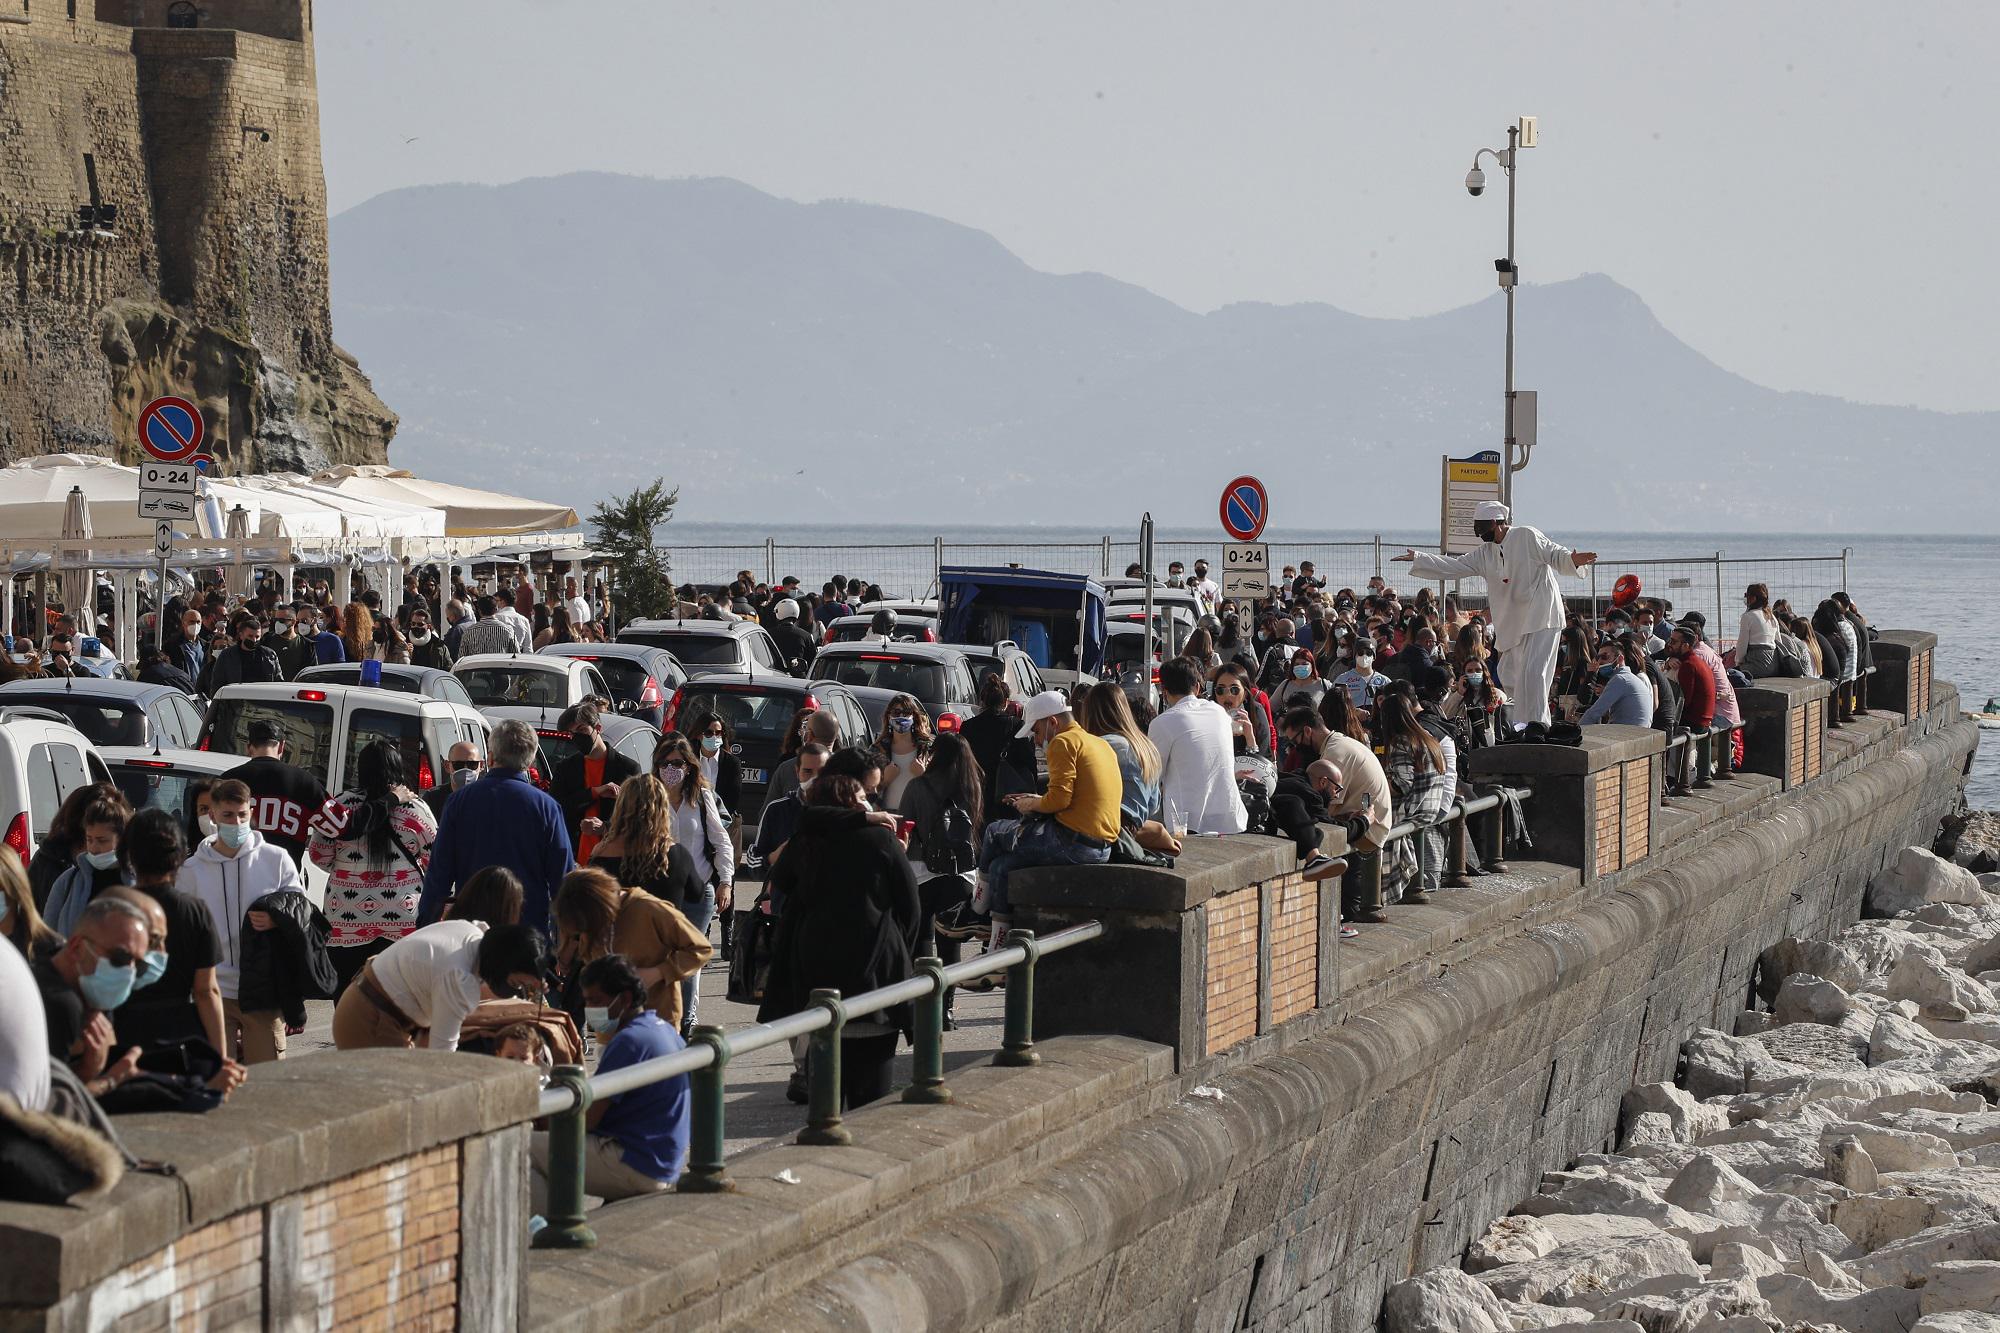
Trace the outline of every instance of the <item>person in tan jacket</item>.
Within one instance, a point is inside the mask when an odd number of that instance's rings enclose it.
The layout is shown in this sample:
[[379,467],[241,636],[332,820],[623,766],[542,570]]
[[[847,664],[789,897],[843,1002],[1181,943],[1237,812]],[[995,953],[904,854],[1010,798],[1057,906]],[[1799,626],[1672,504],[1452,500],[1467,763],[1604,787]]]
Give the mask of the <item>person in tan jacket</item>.
[[714,952],[710,943],[675,906],[641,889],[624,887],[609,871],[593,866],[571,872],[563,880],[556,899],[557,969],[566,981],[579,976],[585,965],[615,952],[629,960],[647,987],[647,1006],[677,1028],[682,1014],[681,980],[696,975]]

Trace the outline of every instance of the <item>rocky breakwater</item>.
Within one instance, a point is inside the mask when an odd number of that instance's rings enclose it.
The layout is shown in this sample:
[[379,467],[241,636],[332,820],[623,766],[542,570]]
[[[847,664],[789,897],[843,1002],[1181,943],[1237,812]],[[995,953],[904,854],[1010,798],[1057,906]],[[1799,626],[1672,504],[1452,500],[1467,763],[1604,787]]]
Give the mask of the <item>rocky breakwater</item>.
[[1388,1333],[1479,1333],[1581,1326],[1662,1333],[1727,1333],[1835,1329],[1874,1333],[2000,1331],[2000,962],[2000,874],[1979,874],[1913,846],[1869,886],[1866,918],[1832,942],[1783,939],[1759,958],[1757,1006],[1738,1015],[1733,1034],[1705,1029],[1685,1044],[1677,1081],[1633,1087],[1623,1101],[1618,1152],[1592,1155],[1542,1179],[1540,1191],[1470,1244],[1461,1267],[1432,1269],[1395,1286],[1384,1303]]

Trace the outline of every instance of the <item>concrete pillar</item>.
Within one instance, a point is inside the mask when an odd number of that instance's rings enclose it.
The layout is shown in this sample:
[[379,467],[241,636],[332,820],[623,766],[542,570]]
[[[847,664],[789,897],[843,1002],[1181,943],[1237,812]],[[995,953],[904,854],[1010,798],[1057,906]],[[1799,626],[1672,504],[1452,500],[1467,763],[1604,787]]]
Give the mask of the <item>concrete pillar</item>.
[[1821,775],[1824,734],[1832,702],[1832,684],[1816,678],[1766,678],[1735,692],[1745,721],[1743,771],[1777,777],[1786,791]]
[[113,575],[115,594],[114,605],[116,652],[118,660],[129,666],[137,662],[138,642],[137,627],[138,613],[137,577],[136,571],[120,570]]
[[1651,854],[1656,828],[1664,734],[1649,728],[1597,724],[1584,728],[1579,746],[1515,743],[1474,750],[1467,765],[1474,782],[1532,788],[1533,796],[1522,805],[1537,859],[1580,868],[1584,882],[1635,864]]
[[1875,672],[1868,680],[1868,703],[1871,710],[1883,710],[1900,713],[1909,718],[1930,712],[1932,700],[1932,666],[1936,645],[1936,635],[1924,631],[1884,630],[1870,646]]
[[344,607],[352,600],[353,584],[351,561],[344,558],[336,561],[333,566],[333,593],[335,601],[340,607]]

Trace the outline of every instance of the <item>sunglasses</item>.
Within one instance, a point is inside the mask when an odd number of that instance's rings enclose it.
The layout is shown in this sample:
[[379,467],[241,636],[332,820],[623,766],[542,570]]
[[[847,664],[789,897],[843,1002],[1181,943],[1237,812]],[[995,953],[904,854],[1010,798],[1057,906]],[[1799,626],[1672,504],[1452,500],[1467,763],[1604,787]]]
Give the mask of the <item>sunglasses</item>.
[[85,936],[84,942],[99,956],[109,961],[116,968],[134,967],[141,959],[122,947],[117,947],[108,949]]
[[470,760],[454,760],[448,761],[450,771],[463,771],[476,769],[480,762],[474,758]]

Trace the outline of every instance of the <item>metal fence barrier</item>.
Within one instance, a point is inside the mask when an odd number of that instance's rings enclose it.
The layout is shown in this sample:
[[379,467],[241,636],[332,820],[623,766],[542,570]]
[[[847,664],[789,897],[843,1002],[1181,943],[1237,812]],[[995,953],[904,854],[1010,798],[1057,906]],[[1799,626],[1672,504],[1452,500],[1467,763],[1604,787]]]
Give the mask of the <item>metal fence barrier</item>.
[[593,1248],[597,1239],[585,1219],[586,1113],[593,1102],[685,1074],[690,1078],[691,1129],[688,1161],[676,1188],[685,1194],[733,1191],[726,1169],[724,1083],[728,1062],[738,1056],[797,1038],[810,1039],[808,1119],[797,1143],[845,1145],[853,1141],[840,1115],[840,1040],[846,1023],[910,1001],[917,1005],[913,1036],[913,1083],[901,1094],[904,1102],[935,1105],[952,1099],[943,1077],[943,1009],[947,989],[1002,970],[1007,972],[1002,1045],[993,1063],[1019,1068],[1039,1063],[1032,1036],[1034,970],[1039,958],[1101,937],[1103,925],[1092,920],[1039,939],[1030,931],[1014,930],[1004,948],[947,966],[934,956],[916,960],[918,976],[847,999],[836,990],[814,990],[811,1009],[731,1031],[697,1025],[685,1051],[593,1077],[580,1065],[558,1066],[540,1100],[537,1115],[550,1117],[548,1164],[549,1199],[547,1225],[533,1238],[535,1248]]

